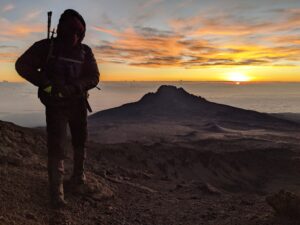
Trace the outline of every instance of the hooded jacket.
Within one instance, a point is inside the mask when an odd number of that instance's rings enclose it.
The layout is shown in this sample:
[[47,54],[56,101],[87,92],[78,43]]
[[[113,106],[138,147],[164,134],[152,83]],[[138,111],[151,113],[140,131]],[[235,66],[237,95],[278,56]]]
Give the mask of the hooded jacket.
[[[77,46],[67,50],[56,38],[53,39],[45,39],[35,43],[22,55],[17,59],[15,66],[18,73],[24,78],[39,88],[38,95],[41,101],[46,105],[51,103],[55,104],[59,102],[65,102],[70,101],[71,98],[87,97],[87,91],[97,86],[100,75],[96,61],[92,51],[90,47],[84,44],[78,44]],[[71,85],[75,90],[74,95],[69,98],[62,98],[50,96],[42,90],[49,85],[56,86]]]

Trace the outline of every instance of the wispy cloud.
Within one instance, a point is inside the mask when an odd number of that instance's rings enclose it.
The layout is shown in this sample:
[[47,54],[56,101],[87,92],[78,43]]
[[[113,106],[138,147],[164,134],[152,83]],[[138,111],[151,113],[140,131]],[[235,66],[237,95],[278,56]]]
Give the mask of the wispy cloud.
[[121,33],[109,31],[109,33],[117,34],[117,41],[105,41],[100,45],[95,47],[96,53],[103,62],[122,63],[136,66],[151,67],[181,67],[190,68],[204,66],[222,66],[245,65],[283,65],[288,61],[292,62],[300,59],[300,48],[296,45],[291,45],[279,47],[270,47],[257,45],[233,46],[219,46],[209,41],[196,39],[187,39],[185,36],[170,32],[156,30],[152,28],[139,28]]
[[275,36],[266,37],[265,40],[268,41],[273,42],[271,43],[277,44],[279,45],[283,43],[291,45],[300,45],[300,36],[298,35],[289,35],[281,36],[283,35],[278,36],[274,35]]
[[18,56],[18,54],[14,52],[1,52],[0,50],[0,62],[15,62]]
[[[288,31],[295,29],[300,27],[300,8],[296,8],[292,9],[286,9],[270,10],[267,12],[272,18],[265,19],[253,18],[249,17],[243,18],[238,14],[228,13],[209,15],[211,14],[202,14],[190,17],[185,18],[181,18],[171,19],[169,22],[170,27],[174,30],[178,32],[183,32],[188,35],[201,35],[199,36],[208,35],[231,36],[237,36],[255,34],[269,34],[273,32]],[[270,14],[274,14],[273,16]]]
[[2,8],[2,12],[7,12],[13,10],[15,7],[15,5],[11,3],[6,5]]
[[110,29],[98,26],[92,26],[92,29],[98,31],[109,34],[116,37],[118,36],[122,36],[122,33],[117,31],[113,29]]
[[279,14],[277,18],[273,20],[266,20],[256,19],[250,20],[242,19],[232,14],[224,14],[211,16],[207,15],[194,16],[183,18],[172,19],[169,23],[171,30],[160,30],[155,28],[145,27],[130,27],[120,31],[115,29],[110,29],[102,27],[94,27],[95,30],[111,35],[116,39],[113,41],[104,41],[99,45],[95,47],[97,53],[103,62],[122,63],[136,66],[151,67],[180,67],[191,68],[205,66],[223,66],[246,65],[295,65],[300,58],[300,46],[299,35],[292,35],[289,33],[300,27],[300,9],[269,11],[269,13]]
[[139,4],[139,8],[140,10],[144,10],[148,9],[148,8],[156,5],[164,1],[165,0],[150,0],[146,1],[142,3]]
[[0,50],[3,49],[17,49],[18,47],[17,46],[9,45],[0,45]]
[[1,26],[0,33],[0,40],[5,41],[5,40],[9,40],[26,37],[27,36],[33,33],[37,33],[45,31],[44,30],[44,28],[42,24],[38,24],[34,23],[33,24],[22,22],[12,22],[4,18],[0,18],[0,28]]
[[32,11],[25,15],[24,20],[27,21],[33,20],[37,18],[42,12],[42,10],[35,10],[33,11]]
[[0,62],[14,62],[16,60],[17,56],[17,52],[18,48],[17,46],[9,45],[0,45]]
[[118,31],[100,28],[98,30],[112,35],[117,38],[115,41],[104,41],[102,45],[96,46],[95,50],[98,52],[100,58],[105,61],[114,62],[124,63],[132,65],[148,65],[152,66],[165,65],[171,62],[175,63],[179,60],[178,56],[182,48],[181,45],[182,45],[179,41],[183,36],[167,31],[161,31],[153,28],[143,27],[136,27],[134,28],[129,28],[122,32],[118,32]]

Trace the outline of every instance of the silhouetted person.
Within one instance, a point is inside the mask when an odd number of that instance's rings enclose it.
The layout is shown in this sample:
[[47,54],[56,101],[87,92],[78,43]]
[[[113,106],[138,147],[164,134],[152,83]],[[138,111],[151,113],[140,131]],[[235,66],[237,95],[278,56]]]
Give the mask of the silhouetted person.
[[86,178],[84,172],[84,163],[86,154],[85,147],[87,139],[87,110],[88,104],[87,99],[88,95],[87,91],[93,88],[98,84],[100,74],[93,54],[91,48],[86,45],[81,43],[85,35],[86,27],[85,21],[79,13],[69,8],[61,15],[57,29],[57,38],[41,40],[33,44],[16,62],[16,69],[19,74],[34,85],[39,87],[38,92],[38,96],[45,107],[47,127],[48,167],[48,172],[51,202],[54,207],[60,207],[65,205],[63,183],[65,150],[67,135],[67,125],[69,124],[72,137],[72,142],[74,153],[74,166],[71,182],[75,185],[86,185]]

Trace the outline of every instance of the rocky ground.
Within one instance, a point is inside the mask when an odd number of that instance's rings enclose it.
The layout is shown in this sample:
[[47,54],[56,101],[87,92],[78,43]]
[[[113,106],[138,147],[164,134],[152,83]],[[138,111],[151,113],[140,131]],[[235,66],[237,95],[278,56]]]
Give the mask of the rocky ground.
[[[1,122],[0,127],[1,142],[0,147],[0,225],[15,224],[19,225],[50,224],[131,224],[159,224],[163,225],[170,224],[178,225],[211,224],[217,225],[234,224],[256,224],[265,225],[299,224],[297,219],[276,216],[273,209],[266,203],[266,197],[282,188],[296,192],[299,188],[300,181],[299,141],[296,137],[289,136],[288,145],[281,139],[281,144],[272,138],[265,142],[256,138],[225,139],[208,139],[195,142],[186,146],[181,143],[154,143],[146,145],[138,142],[109,144],[101,144],[91,140],[88,145],[89,156],[87,166],[88,178],[91,183],[100,185],[98,193],[87,195],[75,195],[67,191],[66,198],[69,204],[67,208],[60,211],[52,210],[49,206],[49,201],[47,193],[46,158],[45,136],[41,131],[19,127],[9,123]],[[67,179],[70,174],[71,168],[71,151],[69,147],[69,156],[66,161],[67,167]]]

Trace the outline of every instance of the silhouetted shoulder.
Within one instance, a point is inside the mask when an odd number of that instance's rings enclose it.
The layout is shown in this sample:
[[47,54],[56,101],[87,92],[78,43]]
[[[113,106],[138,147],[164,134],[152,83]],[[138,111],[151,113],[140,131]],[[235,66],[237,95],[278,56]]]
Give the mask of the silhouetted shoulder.
[[29,48],[33,48],[37,50],[42,51],[48,50],[50,42],[50,40],[48,39],[43,39],[41,40],[36,42]]
[[33,58],[38,58],[35,60],[44,60],[46,57],[47,53],[49,49],[49,45],[50,43],[49,39],[44,39],[36,42],[26,50],[23,54],[19,59],[21,61],[26,60],[24,61],[29,60]]
[[43,68],[49,49],[49,45],[50,41],[48,39],[44,39],[36,42],[30,47],[16,60],[15,67],[16,70],[22,77],[38,87],[43,87],[47,85],[48,85],[49,81],[47,80],[45,76],[41,76],[39,69]]
[[96,63],[96,61],[92,50],[88,45],[84,44],[82,44],[83,49],[85,54],[85,60],[87,63],[94,62]]
[[86,56],[93,55],[92,49],[86,44],[82,44],[82,47],[84,51]]
[[50,41],[50,39],[43,39],[41,40],[34,43],[34,44],[38,46],[44,46],[49,45]]
[[86,51],[92,51],[92,49],[86,44],[82,44],[83,49]]

